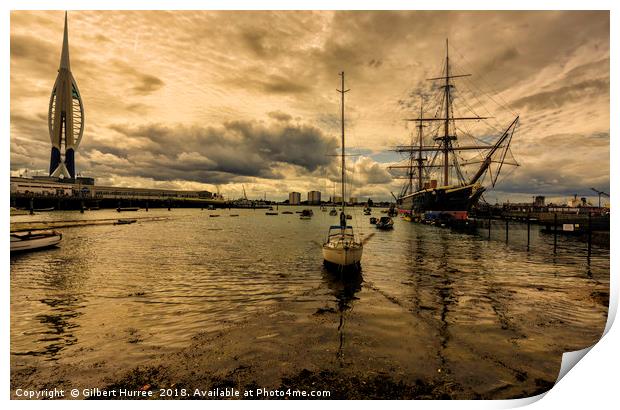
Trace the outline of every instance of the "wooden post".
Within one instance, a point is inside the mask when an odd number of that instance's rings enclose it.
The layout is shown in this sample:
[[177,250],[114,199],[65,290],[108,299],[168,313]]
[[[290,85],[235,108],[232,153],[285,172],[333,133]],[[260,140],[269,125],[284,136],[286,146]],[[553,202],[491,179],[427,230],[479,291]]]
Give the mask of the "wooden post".
[[80,213],[84,213],[84,203],[83,198],[80,202]]
[[529,252],[530,246],[530,215],[528,212],[527,217],[527,249]]
[[149,210],[149,205],[148,201],[146,201],[145,205],[145,209],[147,213]]
[[29,208],[30,212],[30,215],[34,215],[34,198],[31,197],[30,200],[30,210]]
[[507,218],[505,223],[506,229],[505,234],[506,238],[506,242],[508,245],[509,236],[508,238],[509,226],[509,222]]
[[557,249],[557,213],[558,212],[554,213],[554,253],[556,253]]
[[490,241],[491,237],[491,214],[489,210],[488,227],[488,238]]
[[590,211],[588,214],[588,260],[591,256],[592,234],[592,215]]

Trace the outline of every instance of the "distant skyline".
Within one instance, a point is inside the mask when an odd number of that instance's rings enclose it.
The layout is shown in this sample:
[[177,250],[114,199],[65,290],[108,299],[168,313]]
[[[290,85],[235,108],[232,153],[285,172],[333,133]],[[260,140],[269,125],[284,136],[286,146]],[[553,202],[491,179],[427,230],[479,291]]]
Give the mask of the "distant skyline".
[[[328,198],[340,173],[334,154],[339,146],[339,72],[345,70],[349,92],[346,97],[347,142],[354,187],[350,196],[386,200],[399,191],[403,180],[393,178],[385,167],[401,157],[388,150],[395,145],[408,143],[414,127],[402,120],[417,115],[419,95],[432,92],[427,78],[440,74],[448,37],[454,70],[473,75],[457,82],[455,106],[493,117],[492,126],[470,125],[461,130],[487,136],[508,125],[517,112],[522,122],[511,150],[521,167],[505,170],[496,189],[484,195],[488,201],[527,201],[534,195],[545,195],[551,200],[574,195],[596,198],[590,187],[609,192],[610,177],[609,162],[609,12],[558,11],[472,12],[356,12],[70,11],[68,16],[71,69],[81,91],[85,109],[85,133],[76,157],[76,172],[97,178],[97,184],[178,189],[218,189],[229,198],[241,197],[243,184],[250,198],[287,199],[289,192],[321,191]],[[60,60],[64,18],[64,11],[11,11],[11,173],[47,173],[51,145],[47,128],[47,107]],[[489,95],[473,93],[480,88]]]

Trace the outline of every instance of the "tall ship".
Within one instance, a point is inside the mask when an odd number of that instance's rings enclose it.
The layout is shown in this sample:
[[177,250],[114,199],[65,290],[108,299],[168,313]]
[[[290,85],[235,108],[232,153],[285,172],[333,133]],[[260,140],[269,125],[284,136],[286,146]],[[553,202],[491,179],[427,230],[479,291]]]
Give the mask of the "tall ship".
[[[489,135],[477,137],[471,134],[469,125],[460,125],[486,121],[494,117],[479,116],[468,104],[469,115],[455,114],[454,104],[456,88],[454,79],[468,77],[472,74],[454,74],[451,67],[448,44],[446,39],[446,56],[441,75],[427,80],[437,83],[438,93],[429,99],[436,102],[436,106],[424,107],[421,101],[418,117],[406,119],[416,124],[417,137],[412,136],[409,145],[397,146],[394,151],[406,154],[406,163],[391,165],[390,169],[406,169],[406,181],[396,199],[396,206],[399,212],[421,218],[465,219],[469,211],[477,204],[489,184],[495,186],[504,165],[518,165],[510,152],[510,145],[519,123],[518,114],[505,129],[490,125],[500,137]],[[467,143],[459,134],[464,134],[474,143]]]

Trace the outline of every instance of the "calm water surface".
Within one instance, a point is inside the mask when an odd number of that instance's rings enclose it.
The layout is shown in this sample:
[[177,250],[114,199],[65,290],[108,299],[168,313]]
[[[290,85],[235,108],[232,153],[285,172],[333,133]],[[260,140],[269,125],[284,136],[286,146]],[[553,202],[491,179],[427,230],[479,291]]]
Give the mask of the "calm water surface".
[[[124,226],[103,225],[61,229],[64,237],[62,247],[11,257],[11,351],[13,368],[29,365],[106,360],[136,363],[170,350],[188,345],[194,334],[218,330],[272,309],[302,302],[316,302],[317,306],[334,304],[338,297],[324,276],[320,246],[329,225],[338,221],[316,208],[312,221],[300,220],[297,214],[276,216],[266,216],[264,210],[156,210],[122,213],[122,217],[166,216],[168,220],[141,222]],[[595,341],[602,331],[608,308],[595,297],[609,290],[609,251],[596,248],[588,262],[583,243],[560,238],[558,252],[553,254],[553,237],[533,233],[531,252],[524,252],[523,229],[511,231],[510,243],[414,224],[395,218],[395,230],[388,232],[376,231],[359,209],[354,210],[353,226],[363,235],[375,233],[364,249],[363,288],[357,289],[352,303],[362,303],[370,293],[382,295],[387,305],[399,305],[401,314],[421,317],[437,329],[444,349],[456,340],[475,346],[480,329],[499,333],[505,339],[543,340],[542,346],[554,350],[581,348]],[[116,211],[103,210],[88,212],[58,212],[12,217],[11,221],[118,218]],[[382,338],[377,329],[369,325],[364,331]],[[493,237],[504,238],[500,225]],[[375,306],[380,317],[382,305]]]

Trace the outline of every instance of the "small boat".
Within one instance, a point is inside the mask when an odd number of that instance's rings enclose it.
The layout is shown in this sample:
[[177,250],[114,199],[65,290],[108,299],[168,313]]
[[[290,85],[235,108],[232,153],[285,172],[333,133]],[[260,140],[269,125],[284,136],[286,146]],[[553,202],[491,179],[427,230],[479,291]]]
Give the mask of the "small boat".
[[391,217],[381,217],[377,223],[376,222],[376,227],[377,229],[388,230],[393,229],[393,225],[394,223]]
[[329,215],[332,216],[337,216],[338,214],[336,209],[334,208],[333,207],[330,211]]
[[313,215],[313,211],[309,209],[305,209],[301,212],[300,219],[311,219]]
[[209,217],[218,217],[221,215],[217,214],[210,214]]
[[322,207],[321,210],[322,212],[326,212],[328,210],[326,208]]
[[369,208],[365,208],[363,212],[364,212],[364,215],[369,216],[367,215],[371,215],[371,209]]
[[232,217],[237,217],[240,215],[238,214],[232,214],[228,216]]
[[347,214],[346,217],[346,219],[352,219],[352,215],[351,214]]
[[300,214],[304,211],[295,211],[296,214]]
[[270,206],[269,209],[269,211],[273,211],[274,210],[272,206]]
[[293,214],[293,212],[291,211],[283,211],[282,214]]
[[134,212],[139,210],[139,207],[118,207],[117,210],[117,212],[125,212],[130,211]]
[[267,212],[264,214],[269,215],[278,215],[278,212]]
[[411,215],[404,215],[402,219],[405,221],[410,222],[412,221],[412,219]]
[[62,241],[62,233],[55,231],[30,231],[26,232],[15,232],[10,234],[10,252],[16,252],[36,250],[56,246]]
[[375,217],[371,217],[369,221],[371,225],[372,224],[376,224],[377,222],[377,218]]
[[118,225],[131,224],[136,222],[138,220],[134,219],[118,219],[115,223],[114,221],[114,225]]
[[53,207],[50,207],[46,208],[34,208],[33,211],[38,212],[50,212],[55,210],[55,208]]

